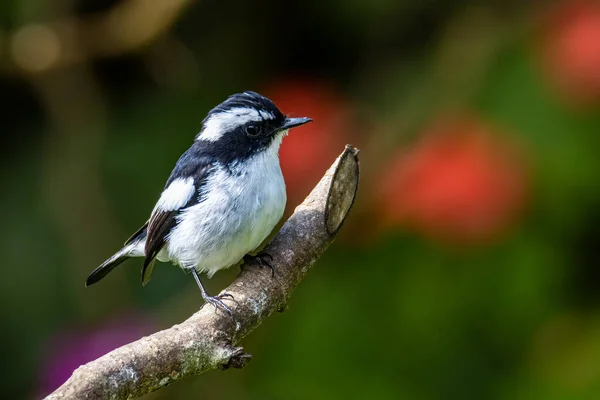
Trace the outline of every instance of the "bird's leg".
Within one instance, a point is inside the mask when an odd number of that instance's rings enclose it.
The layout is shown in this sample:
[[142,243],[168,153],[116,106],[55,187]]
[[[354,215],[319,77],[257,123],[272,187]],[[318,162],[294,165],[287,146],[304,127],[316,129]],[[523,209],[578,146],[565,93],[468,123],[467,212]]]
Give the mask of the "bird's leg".
[[252,255],[248,254],[243,258],[244,262],[250,264],[255,264],[262,268],[266,267],[270,268],[273,276],[275,275],[275,271],[272,264],[273,258],[269,253],[261,252],[256,255]]
[[221,301],[222,298],[227,297],[233,299],[233,296],[230,294],[225,294],[217,296],[209,296],[206,291],[201,282],[198,274],[195,268],[192,268],[192,272],[195,279],[201,291],[201,294],[205,302],[211,304],[215,307],[215,311],[217,310],[218,306],[222,307],[230,316],[233,314],[231,309]]

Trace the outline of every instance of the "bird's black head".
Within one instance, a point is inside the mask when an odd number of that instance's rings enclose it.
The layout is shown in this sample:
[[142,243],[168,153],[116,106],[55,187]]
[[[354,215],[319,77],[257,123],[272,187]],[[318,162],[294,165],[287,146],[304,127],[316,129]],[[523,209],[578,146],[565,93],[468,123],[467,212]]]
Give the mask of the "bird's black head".
[[311,118],[288,118],[279,110],[271,100],[254,92],[248,91],[246,92],[232,95],[210,111],[204,120],[202,129],[196,139],[197,145],[202,147],[203,152],[207,152],[215,157],[224,161],[230,161],[248,158],[262,151],[273,150],[276,154],[282,139],[289,129],[310,122]]

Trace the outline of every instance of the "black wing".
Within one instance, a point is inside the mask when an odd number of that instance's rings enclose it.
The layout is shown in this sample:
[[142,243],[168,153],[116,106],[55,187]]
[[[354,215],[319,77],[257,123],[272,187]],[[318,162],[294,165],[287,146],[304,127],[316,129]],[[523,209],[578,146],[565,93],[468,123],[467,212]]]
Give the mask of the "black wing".
[[200,200],[199,190],[206,182],[206,180],[210,173],[212,165],[207,159],[194,154],[193,147],[182,155],[166,184],[163,196],[175,181],[182,180],[192,182],[193,188],[189,197],[182,196],[180,204],[169,204],[161,206],[161,201],[160,199],[147,224],[147,234],[145,246],[145,258],[142,269],[142,282],[148,282],[152,271],[149,267],[156,256],[166,243],[166,238],[171,231],[177,224],[177,215],[184,209],[197,204]]

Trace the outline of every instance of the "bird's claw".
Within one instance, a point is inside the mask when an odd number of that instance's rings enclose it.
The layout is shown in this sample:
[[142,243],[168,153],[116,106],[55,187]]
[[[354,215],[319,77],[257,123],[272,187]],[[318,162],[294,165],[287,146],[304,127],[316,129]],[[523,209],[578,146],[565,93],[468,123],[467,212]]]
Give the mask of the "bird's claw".
[[252,255],[248,254],[244,257],[244,264],[255,264],[262,268],[266,267],[270,268],[272,273],[273,278],[275,274],[275,270],[272,264],[274,258],[270,254],[266,253],[260,253],[256,255]]
[[216,312],[219,307],[220,307],[225,311],[231,316],[233,315],[233,314],[232,310],[220,299],[227,298],[234,299],[232,295],[227,293],[216,296],[207,296],[203,297],[206,303],[208,303],[212,305],[215,309]]

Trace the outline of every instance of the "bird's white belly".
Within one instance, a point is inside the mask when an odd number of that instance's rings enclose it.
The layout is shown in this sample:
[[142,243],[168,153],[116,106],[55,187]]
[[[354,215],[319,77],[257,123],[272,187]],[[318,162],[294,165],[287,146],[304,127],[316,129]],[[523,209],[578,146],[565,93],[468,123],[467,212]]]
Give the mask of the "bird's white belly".
[[159,254],[159,260],[169,260],[185,268],[195,268],[199,272],[204,272],[211,276],[217,271],[237,263],[244,255],[258,247],[270,233],[282,216],[284,211],[286,200],[285,187],[278,160],[265,159],[269,154],[258,156],[252,162],[239,169],[233,168],[228,171],[221,167],[210,177],[202,191],[202,201],[182,212],[178,218],[179,222],[168,237],[167,245]]

